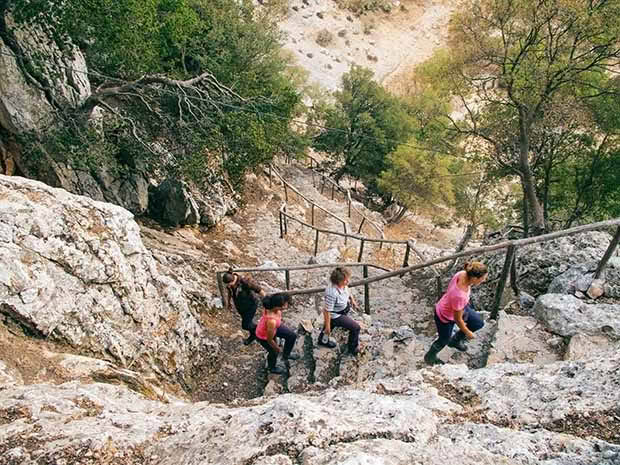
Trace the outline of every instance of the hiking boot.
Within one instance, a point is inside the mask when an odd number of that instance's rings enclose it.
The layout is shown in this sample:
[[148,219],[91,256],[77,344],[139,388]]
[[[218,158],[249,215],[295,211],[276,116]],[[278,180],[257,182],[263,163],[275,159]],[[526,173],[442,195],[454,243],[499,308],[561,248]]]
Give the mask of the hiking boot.
[[301,358],[301,357],[298,353],[294,352],[290,352],[292,353],[282,357],[286,360],[297,360]]
[[243,344],[247,346],[248,345],[252,343],[256,338],[254,333],[253,333],[247,338],[243,340]]
[[360,349],[358,348],[353,350],[349,349],[348,352],[348,354],[354,357],[357,357],[360,353]]
[[270,369],[268,373],[273,374],[282,375],[286,373],[286,369],[279,365],[276,365],[276,366]]
[[424,361],[429,365],[442,365],[445,363],[441,359],[437,358],[437,354],[443,349],[444,345],[437,340],[431,346],[431,347],[424,357]]
[[465,353],[468,349],[465,343],[465,335],[462,331],[458,331],[451,339],[448,344],[448,346],[456,349]]
[[338,345],[333,341],[331,341],[329,337],[324,335],[325,334],[320,334],[319,337],[318,341],[318,345],[332,349],[336,347]]

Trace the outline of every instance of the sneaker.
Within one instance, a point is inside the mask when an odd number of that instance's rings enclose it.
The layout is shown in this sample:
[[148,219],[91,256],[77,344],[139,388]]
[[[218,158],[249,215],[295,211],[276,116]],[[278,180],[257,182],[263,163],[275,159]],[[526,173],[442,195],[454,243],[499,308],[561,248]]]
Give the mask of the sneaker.
[[437,355],[430,355],[427,353],[424,358],[424,360],[426,364],[431,366],[438,365],[444,365],[445,363],[440,359],[435,356]]
[[462,352],[466,352],[468,349],[465,343],[466,342],[461,339],[457,339],[459,340],[451,340],[448,344],[449,347],[454,348]]
[[281,375],[285,374],[286,370],[282,367],[278,365],[276,365],[276,366],[268,371],[272,374],[276,374]]
[[247,346],[248,345],[250,344],[256,339],[254,335],[252,334],[247,338],[243,340],[243,344]]
[[328,339],[326,340],[328,341],[324,341],[320,339],[319,338],[318,345],[332,349],[336,347],[337,345],[335,342]]
[[464,339],[465,339],[465,335],[460,331],[458,331],[450,340],[447,345],[452,348],[454,348],[460,351],[465,352],[467,351],[467,346]]
[[288,356],[283,357],[284,359],[289,360],[297,360],[301,358],[299,354],[295,352],[291,352]]

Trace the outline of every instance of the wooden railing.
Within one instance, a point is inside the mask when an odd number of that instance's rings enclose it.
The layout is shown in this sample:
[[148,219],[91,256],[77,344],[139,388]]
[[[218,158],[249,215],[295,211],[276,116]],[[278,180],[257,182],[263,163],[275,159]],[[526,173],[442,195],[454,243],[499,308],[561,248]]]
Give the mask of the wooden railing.
[[348,217],[351,218],[352,214],[352,210],[362,218],[358,230],[358,234],[361,233],[363,227],[366,223],[376,230],[381,238],[385,238],[384,232],[382,228],[363,214],[359,209],[357,209],[353,203],[349,188],[345,189],[329,177],[323,173],[319,172],[314,169],[315,166],[319,167],[319,161],[307,153],[306,156],[309,160],[309,164],[312,174],[313,186],[315,186],[315,181],[314,174],[318,175],[322,180],[320,192],[323,194],[326,182],[331,185],[331,199],[334,200],[335,189],[343,194],[347,203]]
[[[289,202],[288,190],[290,190],[306,201],[311,205],[311,221],[312,227],[314,227],[315,219],[315,208],[323,212],[336,220],[342,224],[344,233],[347,233],[347,222],[323,207],[317,204],[311,199],[307,197],[300,192],[293,186],[285,180],[275,167],[270,164],[267,171],[268,175],[269,175],[270,187],[272,186],[272,176],[275,175],[280,181],[282,183],[285,195],[285,201]],[[282,230],[282,223],[281,228]]]
[[378,238],[371,238],[352,233],[334,231],[325,229],[319,228],[289,214],[286,210],[286,205],[282,204],[279,212],[280,230],[280,237],[283,238],[288,234],[288,220],[294,221],[315,231],[314,246],[314,255],[316,256],[318,252],[319,234],[334,235],[344,237],[345,245],[349,238],[360,241],[360,243],[357,261],[361,263],[363,256],[365,242],[385,244],[404,244],[406,248],[402,267],[406,267],[409,261],[410,251],[415,248],[412,240],[397,240]]
[[[512,274],[514,280],[518,278],[511,271],[518,248],[535,243],[540,243],[559,238],[584,232],[617,226],[615,234],[597,267],[596,276],[600,275],[614,251],[620,241],[620,218],[594,223],[538,236],[509,241],[464,251],[439,258],[419,264],[408,266],[371,277],[367,277],[368,266],[379,267],[371,264],[350,264],[345,266],[364,266],[364,279],[359,280],[349,283],[349,287],[365,286],[365,312],[370,313],[368,304],[369,284],[398,276],[444,262],[473,255],[480,255],[506,248],[506,254],[503,269],[496,288],[491,314],[491,319],[497,319],[501,299],[508,276]],[[314,294],[324,292],[326,287],[320,287],[290,290],[288,284],[285,293],[292,295]],[[272,270],[276,271],[290,269],[303,269],[307,267],[319,267],[336,266],[336,263],[331,265],[303,265],[296,267],[286,267]],[[221,282],[221,272],[217,272],[218,286],[224,300],[223,286]],[[256,271],[266,271],[271,270],[264,268]],[[517,287],[516,281],[513,286]]]
[[[241,273],[256,272],[283,272],[285,277],[285,284],[286,290],[290,290],[290,275],[291,271],[305,271],[313,269],[330,268],[338,266],[353,267],[362,267],[364,279],[369,276],[368,269],[373,268],[388,272],[389,270],[380,266],[370,263],[331,263],[328,264],[294,265],[290,266],[262,268],[241,268],[233,269],[234,273],[243,272]],[[227,305],[227,294],[225,291],[222,276],[227,271],[217,271],[216,276],[218,287],[223,304]],[[364,288],[364,304],[366,313],[370,313],[369,298],[369,289],[367,284]]]

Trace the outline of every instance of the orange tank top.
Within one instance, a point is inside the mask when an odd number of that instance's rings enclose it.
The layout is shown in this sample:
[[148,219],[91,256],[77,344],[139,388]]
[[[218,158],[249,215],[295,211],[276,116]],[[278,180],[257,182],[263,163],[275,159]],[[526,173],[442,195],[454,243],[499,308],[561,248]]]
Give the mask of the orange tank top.
[[263,314],[260,319],[257,326],[255,333],[257,338],[263,340],[267,340],[267,327],[266,329],[267,320],[276,320],[276,329],[281,325],[281,313],[279,312],[276,314],[267,314],[267,312],[263,312]]

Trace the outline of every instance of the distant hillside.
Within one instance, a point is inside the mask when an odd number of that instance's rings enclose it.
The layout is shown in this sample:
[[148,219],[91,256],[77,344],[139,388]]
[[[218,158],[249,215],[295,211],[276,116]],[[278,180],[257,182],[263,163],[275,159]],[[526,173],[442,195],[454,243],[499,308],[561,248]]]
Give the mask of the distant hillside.
[[394,0],[389,11],[381,10],[360,15],[338,6],[345,3],[332,0],[289,0],[288,16],[281,23],[281,30],[286,34],[285,47],[295,55],[300,66],[308,71],[311,82],[318,83],[324,88],[332,90],[339,86],[341,75],[349,70],[353,63],[373,69],[378,80],[390,86],[399,72],[428,58],[445,37],[447,23],[456,3],[443,0]]

